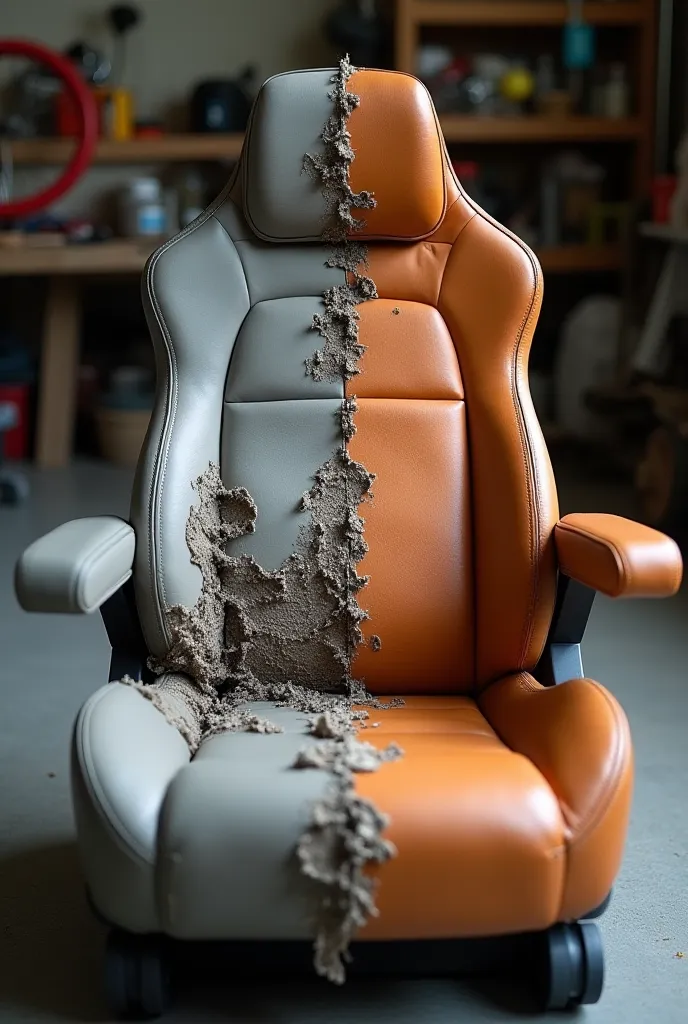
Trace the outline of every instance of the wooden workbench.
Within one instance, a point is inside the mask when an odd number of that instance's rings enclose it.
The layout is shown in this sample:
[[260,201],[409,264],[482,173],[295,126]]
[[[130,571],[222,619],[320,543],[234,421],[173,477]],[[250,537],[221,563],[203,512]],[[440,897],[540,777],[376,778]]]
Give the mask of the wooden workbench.
[[117,241],[36,248],[23,245],[0,247],[0,276],[47,276],[48,291],[43,320],[39,375],[35,455],[36,463],[42,467],[65,466],[71,457],[76,408],[81,320],[81,281],[83,276],[141,274],[148,257],[160,241],[134,240]]
[[[35,458],[39,466],[62,466],[71,456],[76,407],[81,317],[81,280],[84,276],[140,274],[149,255],[159,243],[136,240],[118,240],[105,243],[36,248],[24,245],[0,247],[0,276],[44,276],[48,278],[48,293],[42,332]],[[99,140],[93,159],[94,164],[123,166],[139,164],[196,161],[218,161],[229,165],[238,158],[243,142],[243,134],[171,134],[152,138],[135,138],[125,141]],[[62,166],[74,150],[74,140],[62,138],[17,139],[10,144],[14,165]]]

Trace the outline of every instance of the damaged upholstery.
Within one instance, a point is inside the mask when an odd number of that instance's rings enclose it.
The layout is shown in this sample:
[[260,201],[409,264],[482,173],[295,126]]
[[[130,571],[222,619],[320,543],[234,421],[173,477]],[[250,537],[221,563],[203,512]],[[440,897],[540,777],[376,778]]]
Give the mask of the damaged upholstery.
[[[538,929],[592,910],[608,892],[619,868],[629,812],[633,758],[625,716],[613,698],[591,679],[546,689],[532,678],[551,624],[557,581],[557,550],[586,567],[590,542],[560,527],[551,466],[527,387],[527,359],[543,293],[540,269],[531,251],[469,201],[453,176],[429,95],[410,75],[351,69],[345,60],[338,70],[295,72],[269,80],[258,96],[238,170],[216,203],[149,261],[142,291],[159,367],[157,400],[135,483],[130,519],[136,536],[134,583],[139,619],[157,677],[151,684],[112,683],[92,696],[80,713],[74,739],[74,794],[85,873],[95,905],[117,926],[190,938],[316,938],[316,968],[338,982],[348,939],[479,936]],[[679,555],[663,538],[651,554],[666,573],[653,592],[671,593],[681,576]]]

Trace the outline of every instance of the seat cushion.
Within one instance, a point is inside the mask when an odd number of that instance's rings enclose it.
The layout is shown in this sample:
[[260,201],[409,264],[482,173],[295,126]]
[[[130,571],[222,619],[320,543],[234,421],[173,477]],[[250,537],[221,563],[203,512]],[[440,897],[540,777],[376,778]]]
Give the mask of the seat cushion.
[[[564,878],[563,822],[557,799],[545,779],[526,758],[510,751],[498,738],[473,701],[467,698],[405,698],[404,707],[371,712],[361,737],[381,747],[397,740],[406,753],[402,760],[356,778],[357,790],[392,818],[387,835],[397,845],[399,855],[381,869],[378,901],[381,914],[363,929],[360,938],[414,938],[490,934],[546,926],[556,919]],[[319,892],[300,875],[293,849],[309,821],[311,804],[325,794],[331,777],[319,770],[295,771],[290,767],[297,752],[307,743],[305,715],[256,702],[251,709],[285,728],[282,734],[231,733],[213,736],[204,743],[192,763],[180,771],[170,786],[160,823],[158,890],[165,931],[184,938],[304,938],[312,936]]]
[[563,820],[557,798],[545,778],[528,759],[510,750],[497,736],[473,700],[464,697],[438,698],[405,697],[405,707],[372,713],[370,722],[380,725],[366,729],[365,738],[382,747],[393,739],[404,749],[405,757],[381,773],[357,776],[357,791],[386,812],[391,820],[386,836],[397,846],[398,856],[379,868],[378,917],[370,920],[360,937],[364,939],[439,938],[500,934],[547,927],[557,919],[566,869]]
[[[379,914],[359,933],[362,939],[463,937],[536,930],[587,912],[605,896],[617,872],[626,831],[631,781],[631,756],[627,722],[613,698],[596,683],[582,679],[548,690],[523,673],[496,682],[476,701],[465,697],[405,697],[403,707],[371,710],[360,737],[382,748],[395,740],[404,750],[404,758],[355,777],[356,790],[391,818],[385,835],[397,846],[397,856],[377,869]],[[185,743],[152,704],[131,688],[111,683],[88,701],[79,718],[74,742],[77,821],[88,882],[97,907],[115,922],[133,930],[160,930],[183,939],[310,939],[322,891],[301,874],[294,849],[310,821],[312,804],[325,796],[333,780],[327,771],[292,769],[297,752],[315,740],[306,734],[307,715],[263,702],[251,703],[251,711],[283,728],[281,734],[225,733],[208,737],[190,763]]]

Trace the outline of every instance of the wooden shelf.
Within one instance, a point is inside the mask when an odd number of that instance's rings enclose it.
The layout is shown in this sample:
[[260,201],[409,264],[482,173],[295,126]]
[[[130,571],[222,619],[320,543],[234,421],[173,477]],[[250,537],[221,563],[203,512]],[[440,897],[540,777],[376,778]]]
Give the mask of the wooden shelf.
[[619,270],[623,263],[623,251],[621,246],[613,244],[601,246],[581,245],[564,245],[555,247],[536,249],[536,253],[544,272],[549,273],[590,272],[613,271]]
[[688,245],[688,229],[682,228],[678,228],[670,224],[660,224],[649,222],[644,222],[640,224],[639,229],[641,236],[674,244]]
[[[158,138],[136,138],[121,142],[102,140],[98,143],[94,159],[95,164],[123,164],[209,160],[235,160],[239,155],[243,141],[243,134],[189,134],[164,135]],[[17,164],[48,165],[62,165],[69,159],[74,150],[74,140],[67,138],[21,139],[12,143],[13,160]]]
[[125,274],[137,274],[142,271],[149,256],[161,243],[160,239],[118,239],[106,242],[41,247],[24,245],[0,246],[0,276],[15,276]]
[[642,123],[637,119],[618,119],[577,116],[558,118],[539,116],[528,116],[509,118],[446,114],[439,117],[446,142],[508,142],[597,141],[635,140],[642,134]]
[[[117,239],[110,242],[41,247],[23,245],[0,247],[0,276],[111,274],[138,273],[142,271],[149,256],[162,242],[158,239]],[[622,266],[623,252],[619,245],[594,246],[582,245],[565,245],[535,250],[543,270],[549,273],[555,273],[617,270]]]
[[[411,0],[410,7],[411,18],[416,25],[502,26],[562,26],[569,16],[567,3],[562,0]],[[648,17],[647,7],[637,2],[589,0],[583,4],[583,16],[586,22],[597,25],[621,26],[644,23]]]

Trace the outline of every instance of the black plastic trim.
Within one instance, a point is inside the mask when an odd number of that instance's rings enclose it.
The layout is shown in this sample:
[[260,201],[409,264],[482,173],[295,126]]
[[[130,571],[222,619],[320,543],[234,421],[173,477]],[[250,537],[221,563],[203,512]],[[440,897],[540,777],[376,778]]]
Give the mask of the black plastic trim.
[[534,672],[535,677],[546,686],[556,685],[572,679],[584,677],[581,649],[581,644],[589,618],[596,592],[592,589],[567,576],[560,575],[554,612],[544,652]]
[[150,675],[147,665],[147,650],[137,613],[132,579],[130,579],[99,608],[112,649],[108,682],[120,680],[125,674],[137,681],[147,680]]

